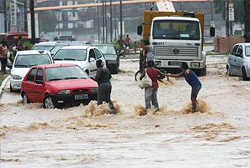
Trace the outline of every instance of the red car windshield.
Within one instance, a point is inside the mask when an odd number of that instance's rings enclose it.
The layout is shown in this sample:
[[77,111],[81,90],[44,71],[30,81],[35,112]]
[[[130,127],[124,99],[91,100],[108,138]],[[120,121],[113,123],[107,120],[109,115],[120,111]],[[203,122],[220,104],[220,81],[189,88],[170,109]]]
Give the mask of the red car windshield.
[[55,67],[46,69],[46,81],[64,80],[73,79],[85,79],[90,77],[79,67],[77,66],[62,66],[60,67]]

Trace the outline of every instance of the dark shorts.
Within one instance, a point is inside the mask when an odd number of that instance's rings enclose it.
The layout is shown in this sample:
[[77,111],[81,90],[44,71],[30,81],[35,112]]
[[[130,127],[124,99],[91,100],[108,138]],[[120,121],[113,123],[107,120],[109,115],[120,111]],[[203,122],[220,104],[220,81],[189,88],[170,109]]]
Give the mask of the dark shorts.
[[195,85],[197,86],[193,86],[192,89],[191,94],[191,98],[197,98],[197,96],[202,86],[203,85]]
[[6,65],[7,63],[7,58],[0,58],[1,62],[2,65]]

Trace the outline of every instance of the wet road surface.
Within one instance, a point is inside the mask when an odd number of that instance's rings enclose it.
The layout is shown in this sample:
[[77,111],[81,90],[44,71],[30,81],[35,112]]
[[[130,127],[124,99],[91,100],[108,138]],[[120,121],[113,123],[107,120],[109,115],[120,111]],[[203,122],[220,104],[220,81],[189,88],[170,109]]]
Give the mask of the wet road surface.
[[1,98],[0,111],[0,131],[1,149],[0,168],[25,168],[29,167],[64,168],[93,168],[100,167],[115,168],[119,167],[144,168],[163,168],[167,167],[190,168],[194,167],[205,168],[219,168],[250,167],[250,116],[249,109],[250,95],[250,82],[237,77],[229,77],[225,75],[226,56],[207,56],[207,76],[199,78],[203,85],[198,97],[208,105],[203,113],[185,114],[183,110],[189,107],[190,99],[190,88],[183,78],[177,79],[170,79],[171,83],[161,84],[158,93],[158,98],[162,111],[152,115],[138,116],[137,111],[139,106],[144,106],[144,91],[138,87],[138,83],[134,81],[134,74],[138,69],[138,59],[121,59],[121,72],[117,75],[113,75],[112,83],[113,87],[111,99],[116,100],[115,106],[120,109],[118,115],[106,114],[89,116],[86,112],[91,106],[84,106],[62,109],[43,109],[41,104],[35,103],[26,105],[22,105],[19,93],[9,93],[8,87]]

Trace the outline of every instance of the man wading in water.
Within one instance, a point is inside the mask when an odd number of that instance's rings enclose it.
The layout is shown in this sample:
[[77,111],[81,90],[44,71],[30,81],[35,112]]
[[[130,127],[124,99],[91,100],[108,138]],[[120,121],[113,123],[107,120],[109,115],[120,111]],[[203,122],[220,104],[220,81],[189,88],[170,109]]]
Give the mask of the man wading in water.
[[104,101],[109,104],[109,106],[113,111],[112,113],[116,114],[118,112],[116,112],[113,104],[110,98],[111,91],[112,87],[110,80],[112,76],[111,77],[110,71],[106,68],[103,67],[103,63],[102,60],[98,60],[96,61],[97,71],[95,81],[97,81],[98,85],[98,94],[97,101],[98,105],[102,104],[103,102]]
[[147,68],[143,71],[141,76],[140,77],[140,81],[145,75],[146,72],[147,74],[152,81],[152,87],[146,88],[145,89],[145,98],[146,110],[150,109],[151,107],[151,101],[153,108],[157,111],[159,111],[159,107],[157,97],[157,93],[159,85],[158,86],[158,82],[159,76],[162,80],[165,76],[162,72],[155,68],[154,67],[154,62],[153,60],[149,60],[148,63],[148,68]]
[[192,110],[193,114],[196,110],[196,108],[197,96],[202,86],[202,85],[195,73],[190,69],[189,68],[187,64],[188,63],[182,62],[180,66],[180,68],[182,71],[181,73],[177,74],[167,74],[167,76],[172,77],[179,77],[183,76],[187,82],[192,88],[191,94],[192,108]]

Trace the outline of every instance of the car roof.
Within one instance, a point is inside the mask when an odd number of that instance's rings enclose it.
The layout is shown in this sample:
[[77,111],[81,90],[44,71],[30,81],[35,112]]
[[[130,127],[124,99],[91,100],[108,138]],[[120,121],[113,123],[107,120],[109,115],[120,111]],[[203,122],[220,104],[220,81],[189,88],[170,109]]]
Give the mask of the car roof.
[[42,68],[47,68],[62,67],[72,66],[76,66],[78,65],[67,63],[63,63],[59,64],[47,64],[37,65],[33,67]]
[[48,46],[63,45],[68,45],[72,42],[68,41],[51,41],[47,42],[40,42],[34,45],[37,46]]
[[234,45],[239,45],[250,46],[250,43],[238,43]]
[[66,46],[61,48],[61,50],[64,49],[87,49],[92,46],[87,45],[84,45],[82,46]]
[[199,22],[200,21],[196,18],[185,17],[171,16],[158,16],[160,17],[156,17],[153,19],[154,21],[159,20],[171,20],[172,21],[174,20],[183,21],[181,20],[186,21],[195,21]]
[[112,44],[93,44],[90,46],[107,46],[114,47],[114,45]]
[[38,54],[48,54],[49,52],[45,50],[27,50],[23,51],[18,51],[18,55],[25,55]]

